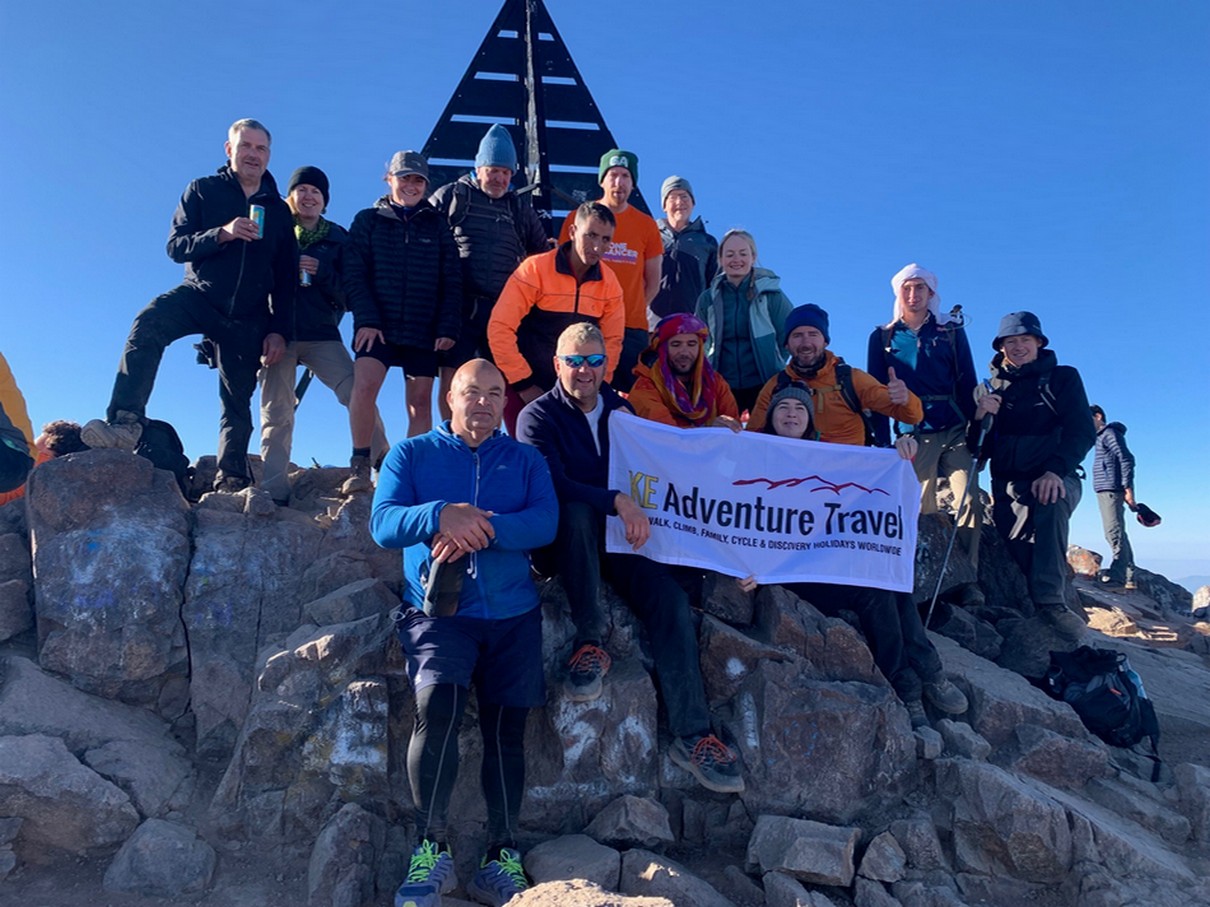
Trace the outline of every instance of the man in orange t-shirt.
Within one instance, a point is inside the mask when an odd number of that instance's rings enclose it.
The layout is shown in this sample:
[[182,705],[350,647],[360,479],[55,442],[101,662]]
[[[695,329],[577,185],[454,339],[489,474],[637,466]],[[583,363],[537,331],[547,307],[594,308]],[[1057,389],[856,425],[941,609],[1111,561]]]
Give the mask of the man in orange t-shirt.
[[[628,204],[637,182],[637,157],[633,152],[612,148],[600,159],[599,182],[604,192],[601,202],[614,214],[616,225],[611,248],[603,257],[622,285],[625,305],[625,334],[622,352],[610,384],[616,391],[628,392],[634,380],[632,370],[649,341],[647,307],[659,291],[663,254],[663,242],[655,219]],[[575,213],[571,211],[564,223],[560,235],[560,245],[568,240]]]

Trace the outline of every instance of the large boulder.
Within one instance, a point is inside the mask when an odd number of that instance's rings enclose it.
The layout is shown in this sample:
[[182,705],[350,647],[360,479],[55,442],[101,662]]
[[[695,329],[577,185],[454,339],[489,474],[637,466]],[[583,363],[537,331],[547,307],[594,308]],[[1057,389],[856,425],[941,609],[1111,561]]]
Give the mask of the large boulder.
[[857,682],[831,682],[805,679],[801,663],[766,662],[745,681],[736,699],[735,718],[725,722],[742,756],[747,789],[740,797],[751,812],[815,816],[822,821],[844,823],[895,804],[916,782],[916,743],[905,709],[888,686]]
[[171,474],[154,468],[148,459],[113,450],[96,450],[46,462],[30,475],[27,495],[34,568],[37,578],[35,598],[41,665],[68,677],[79,689],[151,708],[163,715],[179,715],[186,701],[188,664],[185,635],[180,618],[181,594],[190,560],[189,509]]
[[173,899],[183,895],[199,894],[209,887],[217,861],[215,850],[197,835],[193,829],[179,824],[158,819],[144,821],[119,850],[105,873],[103,884],[105,891],[126,892]]
[[197,509],[194,547],[181,615],[188,632],[192,667],[192,708],[196,717],[198,755],[217,760],[229,757],[249,709],[258,654],[274,636],[291,634],[303,622],[298,594],[301,578],[300,566],[311,563],[318,556],[322,533],[318,527],[285,518],[228,512],[215,506]]
[[0,737],[0,816],[23,819],[13,848],[19,857],[28,862],[50,862],[60,851],[82,856],[114,849],[138,826],[139,816],[126,794],[77,760],[58,738],[32,734],[18,737]]
[[360,907],[371,900],[375,893],[375,867],[385,845],[386,829],[384,821],[354,803],[346,803],[318,835],[310,856],[307,878],[308,900],[309,907]]
[[19,634],[34,626],[34,617],[32,591],[33,587],[32,563],[28,540],[25,534],[17,532],[2,532],[0,536],[0,642]]
[[226,831],[292,841],[310,841],[343,801],[379,801],[388,794],[389,717],[387,688],[382,676],[392,624],[386,614],[321,628],[305,625],[288,638],[284,649],[269,653],[260,672],[252,708],[236,742],[235,751],[211,804],[211,817]]

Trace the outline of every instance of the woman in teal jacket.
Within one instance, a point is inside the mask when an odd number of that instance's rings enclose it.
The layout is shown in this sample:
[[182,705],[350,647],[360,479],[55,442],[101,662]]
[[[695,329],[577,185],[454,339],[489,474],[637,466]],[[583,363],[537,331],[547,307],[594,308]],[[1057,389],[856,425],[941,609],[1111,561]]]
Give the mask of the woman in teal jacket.
[[732,389],[741,413],[752,407],[763,385],[785,367],[786,353],[780,339],[785,319],[793,306],[780,287],[780,278],[770,270],[754,266],[757,258],[755,241],[749,232],[733,229],[725,234],[719,248],[719,272],[698,299],[695,315],[710,328],[705,351],[712,367],[722,375]]

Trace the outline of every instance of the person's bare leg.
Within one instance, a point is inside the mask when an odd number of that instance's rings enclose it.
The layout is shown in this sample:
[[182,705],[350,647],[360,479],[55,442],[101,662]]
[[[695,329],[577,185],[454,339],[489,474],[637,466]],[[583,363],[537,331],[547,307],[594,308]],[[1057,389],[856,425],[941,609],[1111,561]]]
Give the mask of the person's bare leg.
[[440,368],[440,379],[438,399],[439,412],[443,421],[451,419],[452,414],[447,401],[447,396],[452,383],[452,379],[456,369],[451,367],[444,366]]
[[369,448],[372,442],[377,414],[376,401],[387,372],[386,366],[377,360],[369,358],[360,358],[354,362],[354,384],[349,403],[349,413],[352,444],[353,448]]
[[[431,400],[434,379],[430,377],[417,377],[407,376],[405,386],[405,396],[409,419],[407,437],[413,437],[428,432],[432,427]],[[369,436],[367,433],[367,445]]]

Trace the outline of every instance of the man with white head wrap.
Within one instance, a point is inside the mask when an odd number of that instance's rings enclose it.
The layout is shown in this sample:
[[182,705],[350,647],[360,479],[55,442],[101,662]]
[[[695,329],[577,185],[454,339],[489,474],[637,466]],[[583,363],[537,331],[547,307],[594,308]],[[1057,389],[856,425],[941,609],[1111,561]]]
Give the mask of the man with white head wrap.
[[[912,432],[920,445],[912,464],[922,485],[921,514],[937,513],[937,479],[945,477],[956,504],[965,497],[958,519],[960,544],[977,570],[980,525],[979,494],[972,458],[965,441],[967,425],[973,414],[976,377],[971,351],[961,320],[941,312],[936,274],[912,262],[896,273],[890,281],[895,294],[891,321],[874,329],[869,338],[868,372],[885,383],[889,367],[924,404],[924,419],[915,426],[894,425],[896,434]],[[976,583],[958,589],[959,603],[967,605],[983,604],[983,595]],[[885,416],[875,416],[875,438],[882,445],[890,444],[891,424]]]

